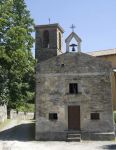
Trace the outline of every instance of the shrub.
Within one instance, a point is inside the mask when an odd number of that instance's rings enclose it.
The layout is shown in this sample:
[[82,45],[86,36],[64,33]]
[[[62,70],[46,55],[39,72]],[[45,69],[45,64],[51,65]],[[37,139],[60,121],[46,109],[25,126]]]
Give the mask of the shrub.
[[27,104],[19,107],[18,110],[18,111],[25,112],[35,112],[35,106],[36,105],[32,104],[27,103]]

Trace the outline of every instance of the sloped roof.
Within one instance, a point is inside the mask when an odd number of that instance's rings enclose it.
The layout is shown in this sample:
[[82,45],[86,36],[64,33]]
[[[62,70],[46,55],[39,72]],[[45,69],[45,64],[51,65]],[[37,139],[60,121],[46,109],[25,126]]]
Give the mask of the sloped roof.
[[102,50],[98,51],[88,52],[87,54],[94,56],[101,56],[112,55],[116,55],[116,48],[114,49]]

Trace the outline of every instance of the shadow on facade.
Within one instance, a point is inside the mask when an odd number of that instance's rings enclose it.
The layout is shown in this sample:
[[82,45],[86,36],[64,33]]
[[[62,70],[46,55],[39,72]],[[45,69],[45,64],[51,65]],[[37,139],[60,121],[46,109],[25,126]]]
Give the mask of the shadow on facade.
[[8,140],[6,141],[11,141],[15,140],[20,141],[34,141],[35,135],[35,123],[28,123],[26,124],[21,124],[16,126],[9,129],[7,129],[5,130],[0,132],[0,140],[4,141]]

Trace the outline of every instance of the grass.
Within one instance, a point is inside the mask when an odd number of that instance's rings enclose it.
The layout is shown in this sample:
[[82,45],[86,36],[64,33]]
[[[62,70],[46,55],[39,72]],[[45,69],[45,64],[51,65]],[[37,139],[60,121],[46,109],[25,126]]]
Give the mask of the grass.
[[0,123],[0,130],[1,130],[6,126],[13,120],[9,119],[6,119],[4,122]]
[[116,111],[114,111],[114,120],[116,124]]

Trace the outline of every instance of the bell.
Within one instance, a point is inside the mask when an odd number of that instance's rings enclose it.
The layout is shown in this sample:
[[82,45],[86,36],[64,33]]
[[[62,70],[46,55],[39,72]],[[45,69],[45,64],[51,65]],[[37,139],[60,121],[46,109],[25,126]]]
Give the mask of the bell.
[[75,51],[75,47],[78,45],[74,44],[71,44],[70,47],[72,47],[72,51]]
[[72,47],[72,51],[75,51],[75,47]]

